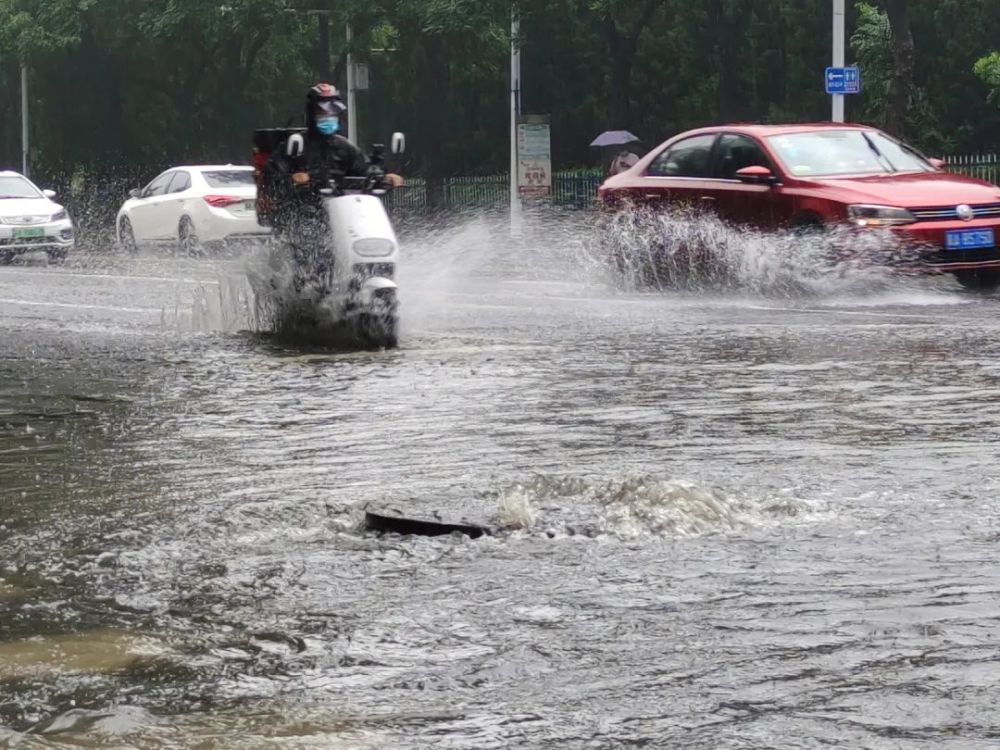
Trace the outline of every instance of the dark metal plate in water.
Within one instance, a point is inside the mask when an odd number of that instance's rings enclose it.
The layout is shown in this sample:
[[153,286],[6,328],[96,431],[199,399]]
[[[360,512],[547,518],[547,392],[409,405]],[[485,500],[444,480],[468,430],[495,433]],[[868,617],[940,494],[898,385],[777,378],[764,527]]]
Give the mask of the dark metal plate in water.
[[365,512],[365,525],[367,529],[372,531],[396,533],[406,535],[440,536],[458,532],[469,536],[474,539],[490,534],[490,530],[485,527],[472,524],[460,524],[401,517],[370,512]]

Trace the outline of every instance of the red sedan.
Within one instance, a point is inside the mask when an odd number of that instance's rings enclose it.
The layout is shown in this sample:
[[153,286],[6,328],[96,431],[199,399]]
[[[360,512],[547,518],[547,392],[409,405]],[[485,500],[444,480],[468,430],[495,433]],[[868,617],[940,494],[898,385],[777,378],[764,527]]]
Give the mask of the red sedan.
[[920,250],[922,269],[953,273],[963,284],[980,288],[1000,286],[1000,188],[986,181],[944,171],[944,162],[928,158],[875,128],[853,124],[824,123],[807,125],[737,125],[710,127],[682,133],[652,150],[628,170],[607,179],[597,193],[602,204],[612,208],[640,205],[651,207],[693,205],[708,208],[732,224],[769,229],[847,224],[863,230],[887,227],[908,246]]

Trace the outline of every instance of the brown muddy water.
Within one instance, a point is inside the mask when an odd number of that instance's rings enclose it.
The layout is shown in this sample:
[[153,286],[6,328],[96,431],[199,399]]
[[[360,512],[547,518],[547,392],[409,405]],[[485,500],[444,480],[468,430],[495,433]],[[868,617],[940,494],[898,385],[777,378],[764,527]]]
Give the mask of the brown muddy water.
[[[60,269],[29,263],[0,268],[0,747],[685,748],[994,748],[1000,745],[1000,564],[1000,471],[1000,299],[965,292],[948,279],[898,279],[862,272],[801,279],[803,265],[776,264],[765,240],[746,241],[742,284],[682,291],[625,291],[613,287],[571,224],[556,222],[512,245],[487,222],[470,221],[454,230],[410,237],[402,275],[402,345],[395,351],[331,351],[289,345],[259,332],[243,260],[193,262],[151,256],[82,258]],[[376,536],[360,528],[365,507],[488,523],[497,533],[486,538]]]

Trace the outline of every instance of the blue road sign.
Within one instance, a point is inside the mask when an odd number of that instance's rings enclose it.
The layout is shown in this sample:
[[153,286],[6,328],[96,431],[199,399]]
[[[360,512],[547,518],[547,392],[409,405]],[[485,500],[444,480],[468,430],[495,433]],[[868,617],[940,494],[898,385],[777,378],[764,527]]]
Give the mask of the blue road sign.
[[856,94],[860,92],[860,72],[858,67],[827,67],[825,71],[825,89],[827,94]]

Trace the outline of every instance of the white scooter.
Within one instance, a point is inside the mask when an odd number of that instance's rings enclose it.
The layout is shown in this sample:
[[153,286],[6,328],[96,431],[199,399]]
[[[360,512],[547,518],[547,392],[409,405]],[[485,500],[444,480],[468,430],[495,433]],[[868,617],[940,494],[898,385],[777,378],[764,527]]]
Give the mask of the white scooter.
[[[318,209],[324,216],[313,216],[307,224],[313,231],[276,233],[269,247],[267,295],[277,328],[293,333],[326,338],[342,332],[364,345],[392,348],[398,344],[399,306],[395,277],[399,248],[394,230],[381,199],[387,190],[380,176],[344,177],[316,189],[320,198]],[[287,139],[285,147],[288,156],[294,158],[302,153],[304,142],[301,133],[293,132]],[[391,151],[395,155],[404,152],[405,138],[400,132],[392,136]],[[374,146],[371,159],[373,166],[381,167],[382,146]]]

